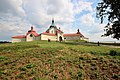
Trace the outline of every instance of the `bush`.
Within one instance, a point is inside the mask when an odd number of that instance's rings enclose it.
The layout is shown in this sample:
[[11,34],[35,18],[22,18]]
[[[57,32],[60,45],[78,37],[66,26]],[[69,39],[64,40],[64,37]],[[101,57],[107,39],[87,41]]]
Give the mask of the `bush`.
[[120,53],[114,50],[110,50],[109,55],[114,56],[120,56]]

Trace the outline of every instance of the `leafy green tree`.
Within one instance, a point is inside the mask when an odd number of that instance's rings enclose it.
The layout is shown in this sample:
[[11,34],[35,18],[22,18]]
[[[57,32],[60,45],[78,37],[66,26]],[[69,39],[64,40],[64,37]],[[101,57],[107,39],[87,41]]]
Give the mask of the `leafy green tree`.
[[97,18],[100,18],[101,19],[101,23],[105,22],[103,20],[107,19],[107,23],[104,30],[105,32],[106,33],[102,36],[110,36],[110,35],[114,38],[118,39],[119,41],[120,37],[120,0],[103,0],[99,3],[98,4],[96,8],[97,8],[97,13],[96,11]]

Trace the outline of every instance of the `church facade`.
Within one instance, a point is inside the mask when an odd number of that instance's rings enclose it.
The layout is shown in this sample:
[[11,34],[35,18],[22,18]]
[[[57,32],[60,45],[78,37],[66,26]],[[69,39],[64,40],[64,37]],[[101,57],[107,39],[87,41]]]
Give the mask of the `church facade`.
[[85,37],[80,33],[79,28],[76,33],[70,34],[64,34],[62,30],[61,32],[60,28],[58,29],[55,25],[54,20],[52,20],[52,23],[48,29],[44,32],[40,34],[38,34],[33,28],[32,26],[30,31],[29,29],[28,31],[25,35],[13,36],[12,39],[13,44],[15,42],[24,42],[29,41],[44,40],[59,41],[63,41],[76,40],[83,40],[88,41],[88,38]]

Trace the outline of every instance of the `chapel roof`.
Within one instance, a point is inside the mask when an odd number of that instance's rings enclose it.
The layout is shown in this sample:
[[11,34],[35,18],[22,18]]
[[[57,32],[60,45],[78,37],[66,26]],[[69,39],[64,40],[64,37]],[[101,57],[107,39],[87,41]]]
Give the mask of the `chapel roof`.
[[32,34],[36,37],[40,35],[37,33],[36,32],[33,28],[33,26],[31,26],[31,30],[28,31],[26,35],[27,37],[27,35]]
[[44,32],[40,34],[42,34],[52,36],[57,36],[55,34],[47,33],[48,32]]
[[18,36],[14,36],[11,38],[26,38],[26,36],[24,35],[20,35]]
[[71,36],[72,37],[73,36],[77,36],[84,37],[80,32],[78,28],[77,33],[67,34],[62,35],[65,36]]
[[72,33],[74,34],[65,34],[62,36],[80,36],[80,34]]
[[30,34],[32,34],[36,37],[40,35],[33,29],[33,26],[31,26],[31,30],[28,30],[27,34],[26,32],[26,35],[13,36],[12,38],[26,38],[26,36]]

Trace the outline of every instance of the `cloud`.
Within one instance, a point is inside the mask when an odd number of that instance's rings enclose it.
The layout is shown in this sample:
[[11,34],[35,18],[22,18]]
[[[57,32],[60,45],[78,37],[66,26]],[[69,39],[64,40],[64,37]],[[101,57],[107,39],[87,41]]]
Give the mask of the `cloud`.
[[[71,23],[73,21],[74,17],[73,14],[74,16],[73,9],[73,4],[69,1],[71,0],[25,0],[23,6],[25,10],[29,21],[34,24],[45,26],[49,24],[50,24],[52,18],[55,18],[56,21],[60,23]],[[33,5],[35,6],[32,6]]]
[[92,12],[93,10],[92,6],[93,2],[83,1],[77,0],[79,1],[74,1],[74,11],[77,15],[78,14],[83,11],[87,11]]
[[[80,28],[81,32],[92,39],[92,35],[95,34],[96,34],[100,35],[103,31],[103,25],[98,25],[100,24],[96,22],[95,17],[94,9],[96,9],[93,6],[94,0],[4,0],[0,0],[0,36],[1,36],[0,38],[6,40],[4,39],[10,40],[10,37],[15,35],[24,34],[25,34],[28,29],[33,25],[39,34],[40,33],[44,31],[49,27],[51,23],[51,19],[53,18],[55,19],[55,23],[57,27],[61,27],[61,30],[65,31],[63,32],[65,33],[69,33],[76,32],[76,29]],[[78,15],[78,16],[76,19],[76,15]],[[74,23],[78,23],[76,24],[74,26]],[[95,0],[96,1],[98,0]]]
[[95,25],[95,20],[93,16],[92,15],[94,14],[91,13],[83,15],[80,19],[80,21],[83,25],[92,26],[94,23]]
[[[11,32],[10,35],[15,35],[24,33],[25,35],[25,30],[28,30],[30,26],[31,25],[36,26],[36,29],[41,30],[38,32],[42,33],[44,29],[45,31],[44,27],[47,28],[51,23],[51,19],[54,18],[55,18],[56,24],[60,25],[64,24],[63,25],[71,24],[74,20],[73,5],[70,0],[0,0],[0,32],[3,33],[2,35],[0,34],[1,37],[4,33],[5,36],[6,34],[6,40],[8,36],[7,35],[9,32],[9,31]],[[65,26],[68,27],[70,30],[69,26]],[[65,28],[62,26],[61,26],[61,27]]]
[[22,7],[22,0],[0,0],[0,13],[9,13],[15,16],[21,16],[19,17],[25,16],[25,13]]
[[0,31],[1,35],[0,33],[1,39],[11,40],[11,36],[20,35],[25,33],[26,31],[27,30],[28,30],[31,24],[27,21],[26,20],[21,18],[17,16],[14,16],[8,13],[4,14],[0,13],[1,17],[0,15]]

